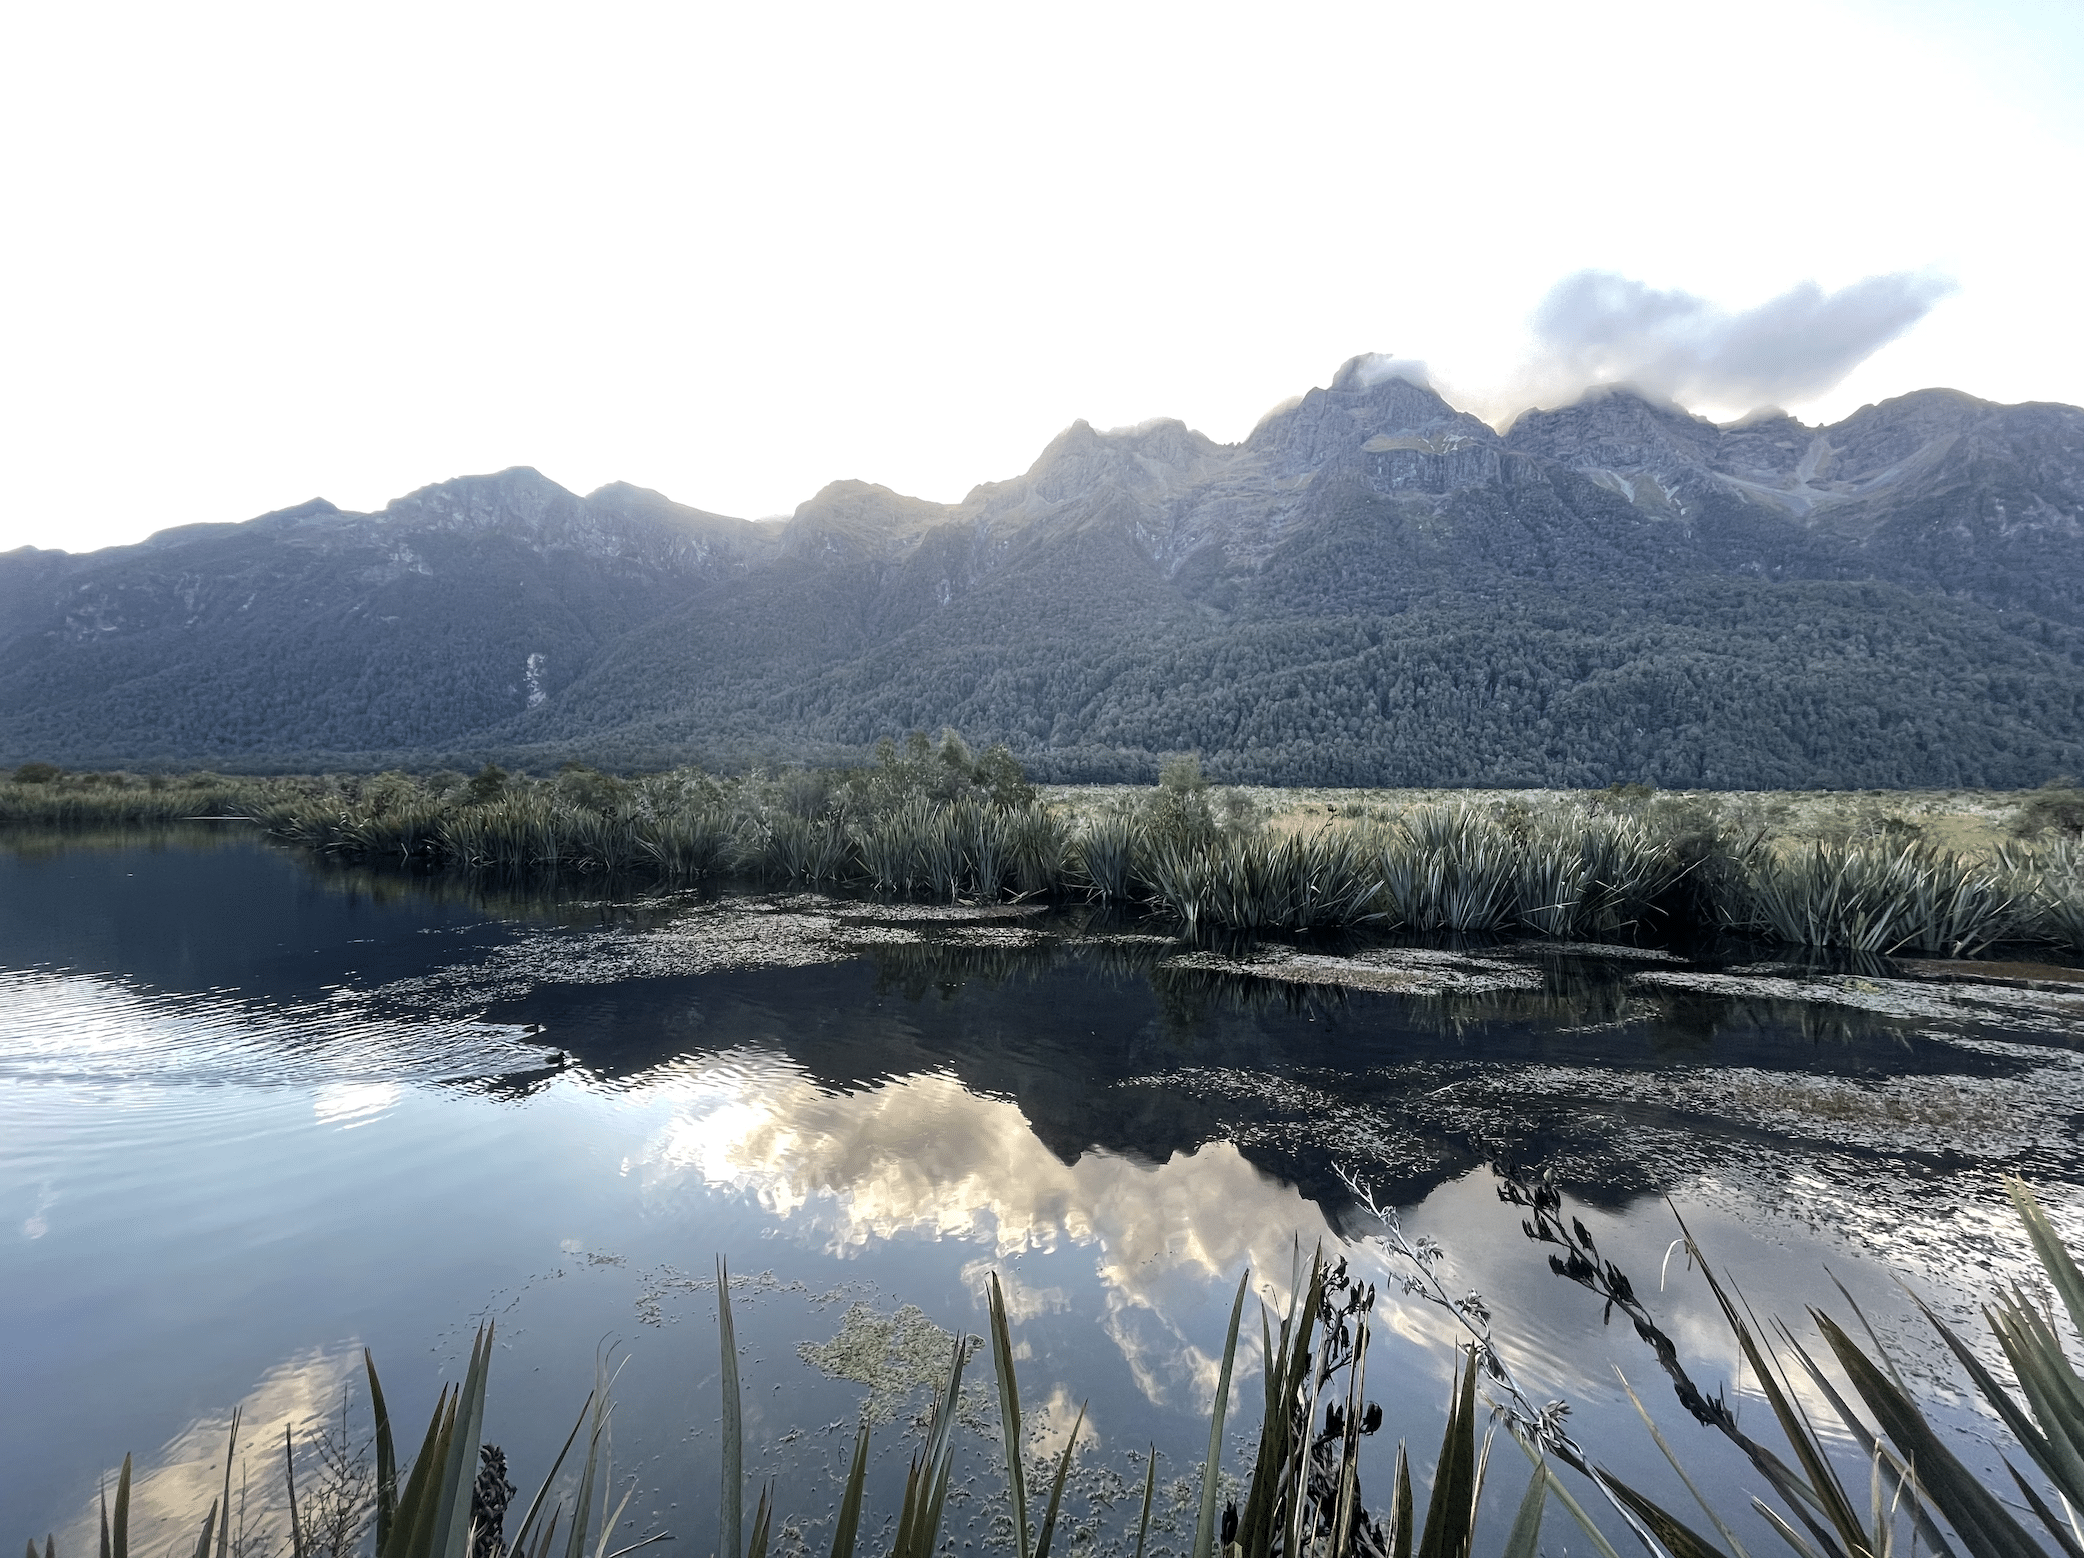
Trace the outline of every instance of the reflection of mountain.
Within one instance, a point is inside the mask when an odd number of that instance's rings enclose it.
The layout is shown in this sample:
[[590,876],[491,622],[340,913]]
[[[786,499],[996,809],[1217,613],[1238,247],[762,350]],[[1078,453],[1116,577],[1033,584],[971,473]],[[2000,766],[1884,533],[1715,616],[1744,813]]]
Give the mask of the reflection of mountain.
[[489,1015],[533,1023],[597,1075],[640,1088],[687,1057],[760,1053],[784,1055],[810,1083],[832,1094],[861,1095],[898,1080],[948,1076],[971,1094],[1013,1101],[1037,1140],[1066,1166],[1093,1150],[1155,1165],[1224,1141],[1341,1217],[1352,1197],[1335,1170],[1355,1166],[1391,1199],[1408,1202],[1483,1161],[1558,1166],[1578,1194],[1604,1200],[1662,1190],[1693,1169],[1716,1136],[1760,1134],[1657,1103],[1516,1093],[1500,1080],[1529,1069],[1622,1076],[1733,1067],[1847,1078],[2013,1072],[2025,1063],[1971,1055],[1900,1020],[1800,1001],[1760,1002],[1630,984],[1625,963],[1545,959],[1540,988],[1443,997],[1408,997],[1279,985],[1267,980],[1156,966],[1173,948],[1059,945],[985,949],[924,943],[874,949],[864,963],[539,989]]
[[170,990],[204,991],[236,988],[248,997],[306,1001],[349,969],[375,981],[422,967],[428,950],[414,932],[454,933],[459,943],[475,948],[498,944],[507,933],[476,910],[372,875],[338,890],[302,865],[307,857],[267,846],[252,830],[192,831],[133,833],[111,841],[122,847],[66,847],[53,851],[0,850],[0,963],[17,968],[45,964],[119,972],[143,985]]

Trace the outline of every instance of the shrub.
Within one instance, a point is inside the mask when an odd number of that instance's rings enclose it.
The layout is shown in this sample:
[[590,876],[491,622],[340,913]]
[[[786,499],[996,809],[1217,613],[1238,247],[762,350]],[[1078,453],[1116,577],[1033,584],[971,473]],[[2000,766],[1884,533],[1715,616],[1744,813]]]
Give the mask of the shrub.
[[505,791],[509,777],[504,770],[488,761],[470,780],[467,787],[467,799],[472,804],[486,804],[500,797]]
[[2022,838],[2049,833],[2072,838],[2084,836],[2084,788],[2056,781],[2034,792],[2021,808],[2013,824],[2013,832]]

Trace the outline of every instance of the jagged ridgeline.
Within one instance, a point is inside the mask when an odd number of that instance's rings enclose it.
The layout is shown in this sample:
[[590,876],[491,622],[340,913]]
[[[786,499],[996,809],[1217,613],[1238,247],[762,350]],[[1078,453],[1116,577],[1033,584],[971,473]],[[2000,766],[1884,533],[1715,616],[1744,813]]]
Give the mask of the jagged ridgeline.
[[2084,769],[2084,411],[1922,390],[1818,429],[1775,414],[1723,428],[1617,390],[1523,418],[1502,436],[1422,387],[1358,361],[1230,446],[1166,420],[1110,434],[1075,424],[1022,476],[938,505],[855,481],[828,486],[784,524],[725,519],[619,484],[579,498],[528,469],[438,484],[365,515],[316,502],[242,524],[191,526],[91,555],[25,549],[0,557],[0,761],[269,769],[592,762],[625,768],[858,758],[885,732],[950,725],[1010,748],[1038,779],[1150,780],[1163,753],[1199,750],[1212,773],[1238,782],[1740,787],[2027,786]]

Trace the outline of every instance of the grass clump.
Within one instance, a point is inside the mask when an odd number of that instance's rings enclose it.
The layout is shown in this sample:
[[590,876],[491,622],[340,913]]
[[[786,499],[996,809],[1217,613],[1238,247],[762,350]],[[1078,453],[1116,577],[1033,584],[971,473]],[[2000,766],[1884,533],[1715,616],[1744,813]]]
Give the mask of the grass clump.
[[1744,863],[1745,896],[1735,907],[1734,919],[1789,943],[1887,954],[1905,950],[1968,957],[1998,941],[2017,938],[2030,924],[2031,904],[2012,874],[1997,866],[1916,843],[1898,847],[1818,842],[1787,857],[1754,850]]
[[[32,763],[0,784],[0,826],[70,828],[244,818],[299,846],[346,859],[522,877],[596,873],[674,883],[723,878],[988,903],[1053,895],[1148,907],[1192,935],[1214,930],[1299,934],[1358,926],[1415,933],[1493,933],[1608,940],[1733,931],[1803,946],[1969,956],[2003,940],[2049,940],[2084,949],[2084,877],[2076,841],[2046,827],[1987,856],[1951,852],[1865,796],[1843,824],[1797,844],[1774,840],[1772,810],[1753,799],[1659,794],[1643,786],[1479,800],[1435,798],[1402,810],[1330,803],[1304,828],[1274,817],[1250,792],[1214,787],[1191,756],[1167,761],[1158,784],[1086,810],[1042,801],[1003,746],[976,753],[954,731],[881,743],[874,762],[858,769],[788,769],[720,779],[691,769],[623,777],[572,762],[547,777],[499,770],[256,779],[72,774]],[[2034,793],[2053,810],[2067,789]]]

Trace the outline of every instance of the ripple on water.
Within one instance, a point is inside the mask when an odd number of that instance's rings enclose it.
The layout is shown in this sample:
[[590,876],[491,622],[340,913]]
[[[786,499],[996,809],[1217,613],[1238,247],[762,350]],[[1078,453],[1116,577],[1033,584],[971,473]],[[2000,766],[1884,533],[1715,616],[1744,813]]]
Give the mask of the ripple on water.
[[341,988],[302,1004],[252,999],[233,991],[169,992],[144,988],[116,975],[0,969],[0,1006],[9,1012],[5,1035],[0,1040],[0,1081],[89,1084],[320,1086],[504,1073],[543,1065],[545,1050],[527,1040],[520,1028],[446,1015],[424,1016],[374,1010],[368,998]]

